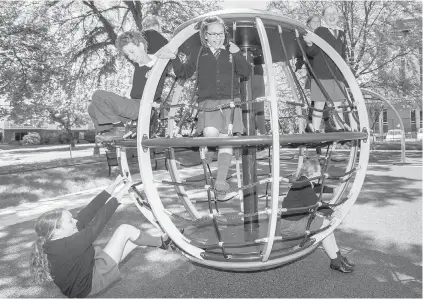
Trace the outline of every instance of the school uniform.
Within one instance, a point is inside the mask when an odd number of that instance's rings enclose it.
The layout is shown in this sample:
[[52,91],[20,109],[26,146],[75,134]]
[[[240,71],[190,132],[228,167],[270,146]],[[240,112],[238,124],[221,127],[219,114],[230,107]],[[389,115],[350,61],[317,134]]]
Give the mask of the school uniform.
[[[216,51],[208,47],[203,47],[197,55],[190,55],[184,64],[178,57],[172,60],[172,65],[176,76],[183,79],[187,79],[191,77],[198,68],[198,87],[197,91],[198,95],[198,105],[203,108],[212,108],[221,105],[231,103],[231,93],[235,102],[240,102],[240,77],[246,78],[251,74],[252,67],[246,60],[241,51],[231,54],[227,48],[218,49],[219,54],[215,55]],[[217,129],[222,133],[227,134],[230,121],[231,110],[229,107],[213,111],[200,111],[198,116],[197,133],[201,133],[205,127],[213,127]],[[244,133],[244,128],[242,118],[242,111],[240,107],[236,107],[235,110],[233,124],[233,133]],[[196,66],[198,54],[199,56],[198,67]]]
[[93,243],[99,235],[119,205],[118,201],[114,197],[110,199],[110,193],[103,191],[76,215],[78,232],[68,237],[55,240],[46,241],[43,248],[49,262],[50,272],[54,282],[65,296],[70,297],[84,297],[97,292],[104,288],[120,277],[120,272],[116,263],[110,256],[101,249],[93,246]]
[[[134,65],[134,73],[132,83],[132,88],[130,94],[130,99],[112,92],[101,90],[97,90],[93,93],[91,102],[88,108],[88,112],[94,124],[97,131],[106,131],[112,128],[112,124],[121,121],[125,123],[130,120],[135,120],[138,118],[140,103],[148,77],[148,75],[155,63],[157,58],[153,54],[157,52],[162,47],[167,44],[166,38],[155,30],[145,30],[144,35],[148,43],[147,53],[150,54],[151,61],[145,65],[140,66],[137,64]],[[160,101],[166,75],[164,71],[158,85],[154,98],[155,103]]]
[[[345,97],[338,85],[337,81],[343,88],[345,80],[342,74],[338,69],[334,62],[322,51],[315,44],[311,47],[306,47],[306,51],[307,55],[312,57],[311,64],[314,72],[333,102],[338,102],[344,100]],[[313,32],[323,39],[339,53],[344,60],[346,59],[346,55],[347,45],[345,33],[338,28],[319,27]],[[312,78],[310,87],[311,91],[311,100],[317,102],[325,102],[326,99],[317,84],[314,78]],[[335,79],[328,67],[328,64],[334,74]]]
[[[293,183],[289,191],[282,204],[283,208],[291,209],[305,207],[314,205],[319,201],[319,197],[317,196],[315,186],[310,182],[306,176],[301,176],[297,181]],[[299,212],[293,211],[283,212],[281,216],[281,233],[285,236],[296,236],[304,234],[306,230],[308,221],[311,216],[308,211]],[[313,219],[308,230],[317,230],[323,226],[324,216],[322,215],[331,215],[332,209],[324,207],[319,209],[320,213]]]

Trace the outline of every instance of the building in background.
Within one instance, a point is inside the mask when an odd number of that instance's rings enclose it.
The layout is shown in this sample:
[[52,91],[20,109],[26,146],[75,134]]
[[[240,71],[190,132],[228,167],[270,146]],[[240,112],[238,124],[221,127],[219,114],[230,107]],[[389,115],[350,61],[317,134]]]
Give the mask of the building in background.
[[[0,120],[0,132],[2,137],[0,141],[6,143],[17,141],[21,141],[24,136],[31,132],[35,132],[39,133],[41,137],[52,135],[55,133],[60,134],[58,133],[64,132],[55,124],[40,123],[40,121],[36,119],[32,119],[27,121],[26,123],[17,125],[11,121]],[[82,133],[90,130],[94,130],[94,126],[92,123],[81,127],[71,129],[74,133],[74,137],[80,139],[84,138]]]

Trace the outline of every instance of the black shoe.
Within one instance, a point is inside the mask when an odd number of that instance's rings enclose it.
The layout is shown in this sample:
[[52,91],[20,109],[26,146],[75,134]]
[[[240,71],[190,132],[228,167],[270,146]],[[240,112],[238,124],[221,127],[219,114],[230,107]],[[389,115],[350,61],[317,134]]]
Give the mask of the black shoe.
[[347,257],[341,256],[341,261],[342,259],[343,263],[349,267],[355,268],[353,267],[357,266],[346,258]]
[[113,127],[111,130],[106,132],[101,135],[97,135],[95,139],[101,142],[108,142],[119,139],[123,139],[124,134],[125,136],[126,131],[125,127]]
[[325,132],[328,133],[337,132],[337,129],[333,127],[329,124],[327,125],[325,125]]
[[340,264],[336,266],[331,263],[330,266],[331,269],[338,271],[342,273],[350,273],[354,271],[354,268],[349,266],[341,259],[341,260]]

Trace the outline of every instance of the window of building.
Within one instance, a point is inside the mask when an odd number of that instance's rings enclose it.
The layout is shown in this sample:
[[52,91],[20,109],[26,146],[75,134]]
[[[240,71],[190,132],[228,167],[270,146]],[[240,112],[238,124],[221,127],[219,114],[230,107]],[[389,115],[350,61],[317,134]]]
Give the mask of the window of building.
[[389,128],[388,125],[388,113],[387,109],[383,109],[382,122],[383,128],[383,132],[381,133],[383,133],[387,132]]
[[14,133],[15,138],[13,139],[16,141],[20,141],[22,140],[24,136],[28,134],[28,132],[16,132],[18,133]]
[[411,132],[415,132],[416,130],[416,110],[411,110],[410,113],[410,118],[411,128]]

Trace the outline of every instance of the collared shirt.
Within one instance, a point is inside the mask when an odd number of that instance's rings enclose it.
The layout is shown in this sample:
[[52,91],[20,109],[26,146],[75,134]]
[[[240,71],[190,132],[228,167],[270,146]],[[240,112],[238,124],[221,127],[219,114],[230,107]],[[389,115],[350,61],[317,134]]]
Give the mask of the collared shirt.
[[337,38],[339,34],[340,31],[343,31],[340,27],[336,25],[334,26],[329,26],[324,24],[320,27],[324,27],[328,29],[329,29],[329,30],[332,34],[334,36]]
[[[218,50],[214,48],[209,44],[208,44],[209,48],[213,54],[213,56],[216,52]],[[224,49],[226,49],[224,45],[220,46],[218,49],[226,50]]]
[[145,66],[150,67],[148,68],[152,68],[157,60],[157,57],[154,55],[148,54],[149,58],[151,59],[148,63],[140,65],[139,65],[140,67]]

